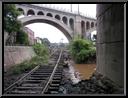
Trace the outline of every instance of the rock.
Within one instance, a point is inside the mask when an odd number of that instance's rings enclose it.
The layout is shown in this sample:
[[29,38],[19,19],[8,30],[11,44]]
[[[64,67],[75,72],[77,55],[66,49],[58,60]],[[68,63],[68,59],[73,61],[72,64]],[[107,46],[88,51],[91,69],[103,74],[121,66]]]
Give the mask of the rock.
[[91,79],[92,82],[96,83],[97,80],[96,77],[93,76]]
[[[113,83],[115,82],[113,82],[109,79],[100,74],[95,72],[90,78],[90,79],[83,80],[77,81],[77,83],[73,83],[74,80],[76,82],[75,77],[74,78],[72,70],[68,71],[64,71],[66,72],[63,74],[67,74],[63,76],[62,83],[61,82],[62,88],[63,86],[66,90],[66,93],[65,91],[62,93],[71,94],[118,94],[123,93],[123,90],[120,89],[119,91],[119,88]],[[72,78],[71,76],[72,74]]]
[[66,89],[62,86],[60,86],[59,90],[59,94],[60,93],[66,94],[67,93]]
[[102,80],[98,80],[98,86],[99,86],[103,89],[107,89],[107,87],[100,81]]

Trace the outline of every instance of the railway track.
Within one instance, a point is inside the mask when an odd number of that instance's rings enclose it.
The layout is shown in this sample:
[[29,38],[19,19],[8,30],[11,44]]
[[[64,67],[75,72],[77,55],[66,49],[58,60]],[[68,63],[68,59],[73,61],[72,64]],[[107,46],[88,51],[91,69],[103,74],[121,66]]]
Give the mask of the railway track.
[[4,91],[6,95],[9,94],[57,94],[59,89],[60,81],[61,83],[62,73],[63,67],[59,65],[61,64],[61,63],[62,49],[60,53],[59,52],[55,53],[57,55],[53,55],[51,56],[56,62],[56,63],[52,65],[54,66],[48,65],[44,65],[40,66],[42,65],[37,66],[32,70],[24,76],[10,86]]

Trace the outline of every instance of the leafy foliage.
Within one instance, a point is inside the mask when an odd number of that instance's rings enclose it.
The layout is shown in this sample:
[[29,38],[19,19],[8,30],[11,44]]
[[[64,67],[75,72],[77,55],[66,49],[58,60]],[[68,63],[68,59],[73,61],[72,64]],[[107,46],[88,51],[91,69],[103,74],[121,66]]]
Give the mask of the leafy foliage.
[[31,70],[33,68],[38,65],[42,65],[44,63],[48,63],[48,58],[49,56],[47,48],[43,45],[45,44],[41,44],[37,43],[39,44],[35,44],[33,47],[34,50],[37,55],[30,60],[26,61],[23,62],[15,66],[14,66],[13,70],[13,74],[19,74],[25,71]]
[[13,45],[14,43],[19,44],[27,45],[29,44],[28,37],[27,33],[23,32],[22,27],[23,29],[23,26],[20,21],[17,20],[17,18],[21,13],[21,12],[17,10],[15,4],[4,4],[4,29],[7,33],[8,32],[9,37],[8,38],[6,42],[7,45]]
[[21,30],[17,33],[16,39],[16,43],[19,44],[28,45],[29,44],[28,35],[28,34]]
[[15,65],[12,69],[13,74],[20,74],[26,71],[28,71],[32,69],[38,65],[41,65],[43,63],[47,63],[47,61],[42,58],[38,57],[40,56],[36,56],[31,59],[32,60],[25,61],[19,64]]
[[70,52],[72,56],[76,62],[77,63],[83,63],[87,62],[90,57],[92,57],[96,55],[96,50],[93,46],[92,42],[88,40],[82,39],[78,37],[79,38],[75,38],[70,44],[70,48],[69,46]]
[[39,56],[49,55],[48,54],[48,49],[44,46],[46,45],[38,43],[33,46],[35,53]]
[[14,4],[4,4],[4,30],[10,34],[10,33],[19,31],[22,25],[20,21],[17,20],[17,18],[20,14],[20,13],[16,8]]
[[43,44],[48,47],[50,46],[50,42],[47,38],[43,38],[43,40],[41,37],[41,40],[42,44]]
[[[38,57],[37,59],[44,61],[48,61],[49,56],[49,52],[47,47],[43,44],[38,43],[34,45],[33,48]],[[40,62],[41,62],[41,61],[40,60]]]

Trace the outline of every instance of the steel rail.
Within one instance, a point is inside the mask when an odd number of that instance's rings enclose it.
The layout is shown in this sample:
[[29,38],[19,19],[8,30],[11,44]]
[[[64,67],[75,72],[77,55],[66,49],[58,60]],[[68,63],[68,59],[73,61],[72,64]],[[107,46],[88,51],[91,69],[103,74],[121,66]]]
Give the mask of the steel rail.
[[56,64],[50,77],[47,83],[41,93],[41,95],[42,93],[43,95],[46,90],[49,84],[50,83],[51,83],[53,76],[58,66],[58,64],[60,60],[62,53],[62,49],[59,56],[59,57]]
[[8,87],[4,90],[4,94],[5,93],[12,87],[21,81],[28,76],[34,71],[40,67],[40,65],[37,66],[28,73],[26,74],[18,80]]
[[[11,88],[15,87],[15,85],[22,82],[22,80],[23,82],[26,77],[27,77],[36,70],[39,69],[40,65],[37,65],[36,67],[32,69],[29,73],[26,74],[18,80],[4,90],[5,95]],[[50,76],[50,78],[49,78],[47,83],[43,90],[44,92],[45,90],[52,79],[53,76],[56,70],[58,64],[60,60],[62,52],[62,49],[59,56],[59,57],[55,66]],[[55,51],[49,56],[51,57],[56,51]],[[42,92],[42,91],[41,90],[41,92]]]
[[[39,68],[40,66],[41,65],[37,65],[37,66],[33,68],[30,72],[26,74],[18,80],[5,89],[4,92],[5,93],[11,88],[18,83],[24,79],[28,76],[33,72]],[[51,57],[56,51],[53,51],[51,55],[49,56]]]

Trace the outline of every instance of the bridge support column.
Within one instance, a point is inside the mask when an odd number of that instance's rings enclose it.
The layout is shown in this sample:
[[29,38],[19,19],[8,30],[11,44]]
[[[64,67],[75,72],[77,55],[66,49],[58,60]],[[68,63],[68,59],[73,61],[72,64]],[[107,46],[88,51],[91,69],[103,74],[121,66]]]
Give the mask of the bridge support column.
[[112,80],[119,85],[119,86],[124,87],[124,5],[122,4],[98,4],[97,7],[97,66],[96,71],[101,73],[102,74],[106,76]]
[[24,16],[27,16],[27,10],[24,10]]
[[79,35],[78,34],[81,36],[82,35],[81,30],[81,17],[80,16],[76,16],[76,19],[74,27],[75,27],[74,30],[75,31],[75,35]]

